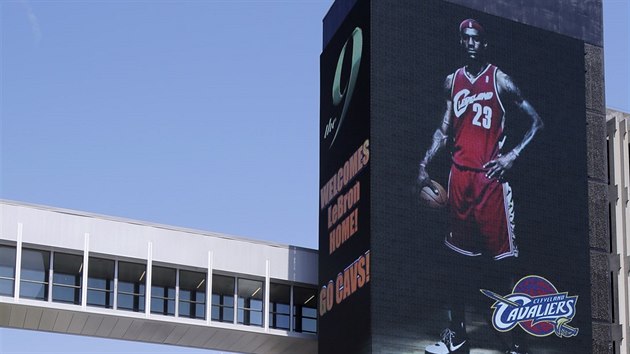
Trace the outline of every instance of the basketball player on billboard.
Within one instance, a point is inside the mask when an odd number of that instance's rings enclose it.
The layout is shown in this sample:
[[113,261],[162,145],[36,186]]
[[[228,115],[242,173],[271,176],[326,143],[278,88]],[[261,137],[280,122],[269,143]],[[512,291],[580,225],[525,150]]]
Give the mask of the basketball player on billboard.
[[[448,188],[448,199],[450,230],[444,242],[452,250],[473,260],[476,256],[491,257],[496,261],[519,256],[515,241],[512,194],[508,183],[503,180],[504,175],[513,165],[525,148],[543,126],[542,120],[530,103],[524,98],[512,79],[497,67],[487,62],[484,54],[487,46],[484,29],[475,19],[466,19],[459,26],[460,44],[467,55],[465,65],[446,77],[443,87],[446,107],[441,124],[433,135],[432,143],[419,165],[418,184],[422,187],[428,187],[438,193],[427,172],[427,166],[438,152],[449,143],[452,148],[452,160]],[[453,298],[450,305],[450,326],[442,332],[442,340],[425,348],[427,354],[469,353],[470,345],[466,332],[465,315],[465,302],[477,294],[462,294]],[[505,139],[504,127],[506,123],[505,108],[509,105],[519,110],[531,119],[531,125],[518,144],[509,151],[502,150]],[[468,275],[460,270],[460,279],[453,279],[464,288],[474,292],[473,284],[466,286]],[[514,343],[508,353],[526,353],[525,349]]]

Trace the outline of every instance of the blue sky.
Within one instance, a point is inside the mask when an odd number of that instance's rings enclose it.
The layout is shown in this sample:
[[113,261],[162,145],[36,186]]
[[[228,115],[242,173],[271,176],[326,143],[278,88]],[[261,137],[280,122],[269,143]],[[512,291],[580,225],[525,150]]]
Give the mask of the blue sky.
[[[332,0],[136,1],[4,1],[0,3],[1,66],[0,123],[0,198],[67,208],[316,248],[317,236],[319,54],[321,50],[321,21]],[[191,349],[14,330],[0,329],[0,353],[210,353]],[[607,106],[630,112],[630,32],[628,0],[605,0],[605,55]]]

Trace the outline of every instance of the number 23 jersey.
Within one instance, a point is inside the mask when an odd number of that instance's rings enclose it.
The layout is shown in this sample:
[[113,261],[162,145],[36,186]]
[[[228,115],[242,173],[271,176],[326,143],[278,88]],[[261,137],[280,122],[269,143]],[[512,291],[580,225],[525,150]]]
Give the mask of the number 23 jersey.
[[464,67],[457,70],[454,74],[451,93],[453,108],[454,147],[452,155],[453,163],[461,167],[477,170],[484,170],[483,165],[498,156],[505,139],[504,132],[504,124],[505,112],[499,96],[496,81],[497,67],[489,63],[484,70],[476,77],[469,76]]

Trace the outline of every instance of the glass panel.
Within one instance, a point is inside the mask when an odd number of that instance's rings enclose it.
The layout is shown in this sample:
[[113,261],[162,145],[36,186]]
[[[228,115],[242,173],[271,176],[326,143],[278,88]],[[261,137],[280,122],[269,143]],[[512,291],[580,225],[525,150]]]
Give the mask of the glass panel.
[[302,320],[302,332],[315,333],[317,332],[317,323],[316,319],[304,318]]
[[124,262],[119,262],[118,277],[119,281],[133,283],[145,283],[146,268],[147,267],[143,264]]
[[168,288],[175,288],[176,278],[176,270],[171,268],[161,267],[157,266],[153,266],[152,277],[152,286]]
[[305,332],[316,333],[317,329],[317,304],[316,289],[298,287],[294,287],[294,331],[299,332]]
[[119,262],[118,273],[118,308],[128,310],[139,312],[143,312],[145,303],[145,289],[146,265],[126,262]]
[[[190,301],[191,299],[192,293],[191,291],[183,290],[180,287],[180,292],[179,297],[180,301]],[[180,312],[181,314],[181,310],[180,308]],[[181,303],[180,306],[181,308]]]
[[93,278],[89,277],[88,280],[88,288],[106,290],[113,290],[113,279],[105,279]]
[[263,316],[262,312],[250,311],[249,310],[250,318],[250,324],[253,325],[257,325],[262,326],[263,324]]
[[91,306],[96,306],[108,308],[113,308],[113,291],[104,291],[94,290],[88,289],[87,294],[87,304]]
[[154,313],[172,316],[175,316],[175,296],[176,274],[176,270],[171,268],[153,266],[152,276],[151,299],[151,312]]
[[232,277],[217,275],[213,275],[212,289],[213,294],[221,294],[225,295],[227,294],[234,295],[234,287],[235,279]]
[[0,295],[7,296],[14,296],[14,280],[6,279],[0,279]]
[[194,310],[195,316],[195,317],[201,319],[205,319],[206,317],[206,313],[205,315],[206,310],[206,306],[203,304],[197,304],[195,307],[195,312]]
[[270,293],[269,326],[272,328],[283,329],[288,330],[290,322],[290,285],[271,283],[270,286]]
[[20,281],[20,297],[24,298],[28,298],[42,300],[46,300],[48,293],[48,285],[44,283],[37,283],[26,281]]
[[312,308],[304,307],[303,305],[302,309],[302,313],[303,317],[314,318],[318,317],[317,316],[317,314],[316,309]]
[[16,248],[9,246],[0,246],[0,277],[14,279],[15,277]]
[[186,301],[180,301],[179,306],[179,316],[182,317],[194,317],[190,315],[193,313],[191,311],[191,303]]
[[263,301],[264,290],[262,281],[251,280],[247,279],[238,279],[238,287],[237,291],[238,297],[238,323],[248,325],[263,326]]
[[288,307],[290,303],[290,285],[271,283],[270,286],[270,302],[286,304]]
[[55,271],[53,273],[53,284],[59,284],[71,286],[81,286],[81,275],[79,274],[75,275],[67,274],[60,274]]
[[212,307],[211,311],[213,320],[232,323],[234,320],[234,292],[235,278],[226,276],[213,275],[212,288]]
[[170,316],[174,316],[175,312],[175,300],[165,300],[156,298],[152,296],[151,303],[151,313],[166,315]]
[[115,262],[112,260],[90,257],[89,259],[88,280],[87,303],[88,305],[109,308],[113,308],[113,298]]
[[316,290],[317,289],[299,287],[295,286],[294,289],[294,305],[298,306],[302,306],[314,309],[317,307]]
[[152,286],[152,297],[154,297],[162,299],[175,299],[175,288],[166,288],[162,287]]
[[21,280],[29,280],[41,282],[48,282],[50,259],[50,253],[46,251],[42,251],[29,249],[23,249],[22,253],[21,270]]
[[273,318],[273,325],[271,322],[269,327],[288,330],[289,328],[289,315],[279,315],[277,314],[271,318]]
[[196,291],[198,292],[193,292],[191,297],[191,301],[195,302],[199,304],[205,304],[206,302],[206,293],[204,292]]
[[48,296],[48,287],[50,259],[50,253],[46,251],[42,251],[29,249],[23,249],[22,253],[20,291],[20,297],[43,300],[47,300]]
[[118,309],[129,310],[137,312],[144,312],[145,298],[144,296],[133,295],[125,294],[118,294],[118,306],[117,304]]
[[13,296],[14,294],[15,266],[16,258],[16,249],[15,247],[0,245],[0,295],[7,296]]
[[[212,305],[211,312],[211,320],[216,321],[220,321],[220,306],[216,305]],[[213,300],[213,304],[215,303]]]
[[253,310],[260,311],[262,311],[263,305],[263,300],[251,299],[250,300],[249,308]]
[[234,319],[234,302],[233,295],[213,295],[212,310],[212,319],[217,321],[233,323]]
[[53,284],[52,297],[53,301],[72,303],[76,304],[80,304],[81,298],[82,271],[83,269],[83,256],[60,253],[55,253],[53,259],[54,259],[53,270]]
[[179,284],[180,290],[199,291],[205,292],[205,288],[206,286],[205,282],[206,278],[206,273],[196,272],[181,270],[180,275]]
[[196,272],[181,270],[179,280],[179,300],[179,316],[184,317],[205,319],[205,306],[206,296],[205,292],[206,288],[206,273]]
[[222,309],[223,311],[221,317],[221,321],[224,322],[233,322],[234,316],[234,309],[230,307],[223,307]]
[[144,294],[145,292],[145,287],[144,283],[136,283],[120,282],[119,280],[118,287],[118,292],[121,293],[121,292],[135,294]]
[[286,314],[288,315],[290,311],[290,306],[286,304],[276,304],[275,311],[275,312],[281,314]]
[[53,284],[61,284],[79,286],[81,285],[81,276],[83,268],[83,257],[78,255],[65,254],[56,252],[54,255],[53,276]]
[[81,297],[81,293],[80,288],[71,287],[58,285],[53,285],[53,295],[52,299],[56,302],[63,302],[76,304],[80,304]]
[[115,262],[111,260],[89,257],[88,284],[88,288],[92,288],[106,290],[113,290]]

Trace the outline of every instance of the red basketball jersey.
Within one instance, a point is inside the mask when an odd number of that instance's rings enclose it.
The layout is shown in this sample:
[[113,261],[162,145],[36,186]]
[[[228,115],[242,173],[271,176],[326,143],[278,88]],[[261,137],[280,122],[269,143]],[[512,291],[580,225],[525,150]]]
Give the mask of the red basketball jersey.
[[454,73],[451,95],[453,106],[454,126],[454,149],[452,157],[453,161],[456,165],[478,170],[482,170],[485,163],[497,157],[504,142],[504,119],[505,111],[499,97],[496,82],[497,67],[490,64],[476,77],[471,77],[462,67]]

